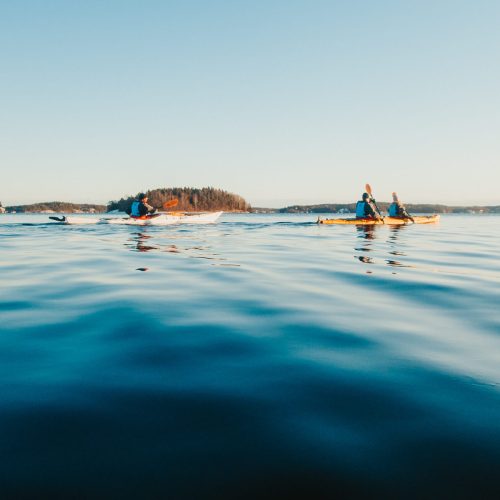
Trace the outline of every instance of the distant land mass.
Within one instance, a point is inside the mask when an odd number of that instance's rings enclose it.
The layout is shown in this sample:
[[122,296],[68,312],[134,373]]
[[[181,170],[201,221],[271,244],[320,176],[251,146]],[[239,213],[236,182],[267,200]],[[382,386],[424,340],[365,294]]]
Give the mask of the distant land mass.
[[[144,192],[149,196],[148,204],[160,209],[165,202],[174,199],[178,200],[175,210],[188,212],[201,211],[251,212],[251,206],[241,196],[211,187],[197,188],[159,188]],[[124,197],[117,201],[111,201],[107,205],[91,204],[79,204],[59,201],[43,202],[31,204],[6,206],[5,210],[10,213],[101,213],[113,211],[126,211],[139,193],[135,196],[131,195]]]
[[33,204],[25,205],[6,206],[5,208],[7,212],[28,213],[54,213],[52,212],[61,213],[101,213],[105,212],[107,208],[106,205],[90,204],[78,204],[67,202],[54,201],[50,202],[42,202]]
[[[353,214],[355,210],[355,203],[343,204],[337,203],[302,205],[293,205],[281,208],[252,207],[241,196],[211,187],[201,188],[161,188],[147,191],[150,205],[160,208],[165,202],[176,198],[179,202],[174,209],[181,211],[211,211],[222,210],[228,212],[274,213],[334,213]],[[0,212],[37,213],[103,213],[107,211],[125,211],[136,197],[131,195],[116,201],[111,201],[107,205],[93,204],[80,204],[58,201],[46,202],[24,205],[17,205],[2,207],[0,202]],[[451,206],[440,204],[405,204],[409,213],[437,213],[442,214],[451,213],[474,213],[495,214],[500,213],[500,205],[492,206]],[[377,202],[381,212],[386,212],[390,202]]]
[[[355,213],[356,203],[342,204],[331,203],[333,204],[299,205],[293,205],[282,208],[271,208],[253,207],[252,212],[257,213]],[[409,213],[438,213],[442,214],[449,213],[500,213],[500,205],[496,206],[450,206],[439,204],[404,204]],[[376,202],[382,212],[387,211],[391,202]]]

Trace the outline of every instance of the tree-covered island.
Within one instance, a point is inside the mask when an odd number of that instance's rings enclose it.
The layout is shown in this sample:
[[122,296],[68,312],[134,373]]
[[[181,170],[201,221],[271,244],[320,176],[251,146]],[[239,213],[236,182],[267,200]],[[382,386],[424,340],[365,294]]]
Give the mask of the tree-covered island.
[[[164,203],[174,199],[178,199],[178,203],[175,207],[176,211],[194,212],[203,211],[246,212],[251,211],[251,206],[240,196],[223,190],[210,187],[205,187],[200,189],[187,187],[179,188],[163,188],[146,191],[145,193],[148,197],[148,204],[154,207],[161,208]],[[130,207],[137,195],[121,198],[120,200],[110,202],[107,207],[108,211],[118,210],[119,211],[124,211]]]

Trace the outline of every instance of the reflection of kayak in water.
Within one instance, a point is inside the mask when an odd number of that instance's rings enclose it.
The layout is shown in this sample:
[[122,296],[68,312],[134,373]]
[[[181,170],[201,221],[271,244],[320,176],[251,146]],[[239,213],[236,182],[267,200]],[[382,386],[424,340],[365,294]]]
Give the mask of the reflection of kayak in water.
[[414,223],[419,224],[438,223],[440,216],[435,214],[430,216],[413,216],[412,219],[408,218],[392,217],[384,217],[383,220],[355,218],[322,219],[318,218],[317,224],[344,225],[401,225]]
[[100,224],[129,225],[156,225],[160,226],[178,224],[204,224],[215,223],[223,212],[217,212],[191,213],[178,212],[154,214],[150,216],[146,216],[138,218],[129,217],[123,218],[99,218],[81,217],[65,216],[57,217],[53,216],[48,218],[62,224],[77,225]]

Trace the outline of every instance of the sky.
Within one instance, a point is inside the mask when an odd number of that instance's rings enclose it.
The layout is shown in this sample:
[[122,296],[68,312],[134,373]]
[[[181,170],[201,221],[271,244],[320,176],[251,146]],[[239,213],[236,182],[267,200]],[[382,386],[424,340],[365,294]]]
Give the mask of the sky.
[[105,203],[140,191],[162,187],[216,187],[241,195],[254,206],[281,207],[286,205],[357,201],[369,182],[378,201],[389,200],[392,190],[406,203],[500,204],[500,2],[496,0],[342,0],[87,0],[83,2],[49,0],[0,0],[0,201],[5,205],[50,201]]

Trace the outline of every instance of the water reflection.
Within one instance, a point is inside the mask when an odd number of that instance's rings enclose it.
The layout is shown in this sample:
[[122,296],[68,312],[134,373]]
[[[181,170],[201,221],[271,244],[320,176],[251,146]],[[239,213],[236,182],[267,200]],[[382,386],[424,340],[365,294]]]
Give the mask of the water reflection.
[[[374,242],[380,235],[387,233],[377,233],[377,231],[389,231],[389,235],[386,242],[389,243],[390,249],[388,252],[392,257],[384,259],[386,264],[393,267],[413,267],[402,262],[394,257],[406,257],[406,253],[400,249],[402,243],[400,239],[402,232],[407,230],[408,225],[390,226],[379,226],[374,225],[370,226],[356,226],[357,238],[361,239],[361,244],[357,246],[353,249],[357,252],[371,252],[375,251]],[[374,264],[375,260],[372,256],[354,254],[354,257],[360,261],[367,264]]]
[[151,245],[146,244],[148,240],[153,237],[146,234],[140,232],[138,233],[133,233],[131,238],[129,238],[127,243],[124,245],[128,247],[133,251],[143,252],[147,252],[151,250],[158,250],[159,247]]
[[[388,252],[391,255],[397,257],[406,257],[406,253],[405,253],[399,249],[401,246],[401,242],[399,239],[403,232],[408,229],[408,225],[400,225],[398,226],[390,226],[389,229],[390,233],[389,234],[388,241],[391,245],[392,250]],[[397,260],[390,258],[386,259],[386,263],[391,266],[396,267],[412,267]]]
[[[372,240],[376,239],[375,232],[375,226],[356,226],[357,233],[358,233],[357,237],[362,239],[361,245],[355,247],[355,250],[359,252],[373,252],[372,244]],[[354,257],[364,263],[371,264],[375,263],[371,257],[364,255],[355,255]]]
[[[167,238],[172,239],[174,235],[162,233],[157,235],[148,234],[143,230],[142,232],[132,233],[124,244],[124,246],[135,252],[146,252],[155,251],[173,254],[184,254],[191,258],[206,259],[216,261],[213,265],[239,267],[239,264],[223,264],[218,262],[227,260],[215,252],[211,246],[198,244],[181,246],[176,243],[169,242],[165,244],[159,244],[158,240],[162,238]],[[180,235],[176,234],[175,238],[183,239],[189,239],[184,235]]]
[[358,233],[359,238],[371,240],[376,238],[375,234],[376,232],[377,226],[373,225],[357,225],[359,226],[355,226]]
[[162,251],[172,253],[180,253],[180,251],[178,247],[174,244],[171,244],[164,248]]

